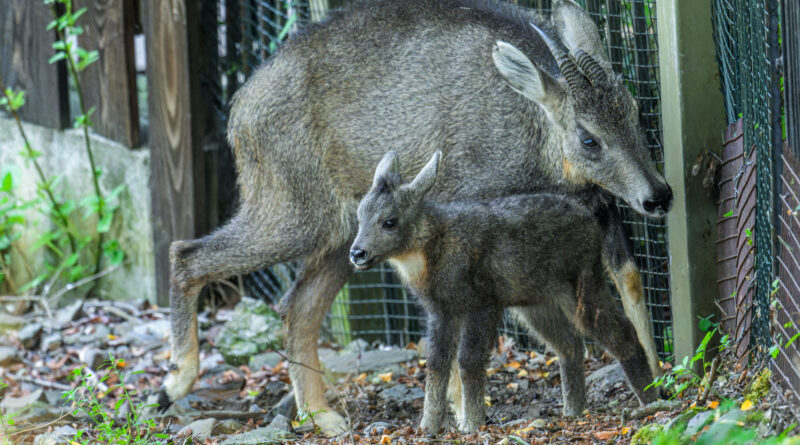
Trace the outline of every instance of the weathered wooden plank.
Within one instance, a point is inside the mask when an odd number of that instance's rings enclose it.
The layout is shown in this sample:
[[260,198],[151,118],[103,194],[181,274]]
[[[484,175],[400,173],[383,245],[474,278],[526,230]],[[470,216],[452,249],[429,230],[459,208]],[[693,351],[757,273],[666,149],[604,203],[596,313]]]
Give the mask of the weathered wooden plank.
[[81,73],[81,81],[87,107],[97,107],[93,116],[94,129],[97,133],[131,147],[138,146],[140,142],[139,119],[135,72],[135,56],[133,46],[135,15],[135,7],[134,0],[75,0],[75,6],[89,8],[80,21],[86,31],[80,38],[80,44],[85,50],[98,50],[100,59]]
[[[144,29],[147,43],[147,71],[149,90],[152,209],[153,207],[156,280],[159,304],[168,305],[169,275],[169,247],[171,240],[197,238],[207,230],[205,172],[205,158],[202,145],[201,129],[203,108],[195,105],[203,99],[199,75],[193,70],[191,52],[190,46],[195,40],[200,27],[195,18],[199,3],[191,0],[145,0],[142,5]],[[195,32],[195,39],[189,38]]]
[[0,8],[0,48],[0,73],[6,86],[27,91],[26,102],[20,113],[25,121],[58,129],[68,127],[70,119],[68,98],[66,65],[63,61],[53,64],[48,64],[48,60],[54,53],[52,45],[56,38],[54,31],[47,31],[46,27],[53,18],[50,8],[39,1],[23,0],[5,0]]
[[783,32],[782,40],[783,48],[784,72],[784,90],[787,138],[788,144],[795,157],[800,158],[800,2],[785,0],[782,2]]

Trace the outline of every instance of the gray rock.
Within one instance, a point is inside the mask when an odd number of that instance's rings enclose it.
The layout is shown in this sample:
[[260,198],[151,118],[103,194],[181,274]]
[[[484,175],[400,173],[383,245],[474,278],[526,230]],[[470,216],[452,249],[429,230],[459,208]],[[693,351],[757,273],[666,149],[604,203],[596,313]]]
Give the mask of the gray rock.
[[7,414],[18,413],[23,411],[30,407],[42,398],[43,394],[43,389],[39,388],[27,395],[15,398],[13,397],[5,397],[0,403],[0,409]]
[[219,445],[258,445],[279,444],[298,439],[295,435],[290,432],[271,428],[260,428],[232,437]]
[[233,419],[229,419],[218,423],[214,429],[214,434],[218,435],[223,434],[228,435],[233,434],[241,430],[245,426]]
[[699,432],[706,424],[710,422],[714,415],[714,410],[708,410],[696,414],[689,420],[685,430],[684,429],[684,434],[691,436]]
[[218,422],[217,419],[211,418],[194,421],[183,429],[177,434],[181,437],[192,437],[196,440],[202,442],[213,435],[214,429]]
[[214,353],[210,355],[203,359],[200,363],[200,369],[211,369],[216,367],[223,363],[224,359],[222,355],[218,352],[214,352]]
[[385,429],[391,431],[397,428],[397,425],[391,423],[385,422],[373,422],[364,429],[364,435],[368,437],[379,436],[383,434]]
[[322,362],[323,367],[335,374],[350,374],[371,371],[382,370],[393,365],[415,359],[417,356],[417,352],[413,350],[399,349],[393,349],[389,350],[378,350],[363,352],[359,360],[358,354],[347,354],[336,357],[328,358]]
[[62,346],[62,335],[58,332],[54,332],[44,337],[41,341],[41,349],[43,352],[47,352],[55,350]]
[[53,445],[69,443],[74,437],[76,433],[76,429],[68,425],[64,425],[55,429],[54,431],[37,436],[34,441],[34,445]]
[[622,369],[618,363],[613,363],[595,371],[586,378],[587,386],[599,386],[605,389],[612,389],[619,382],[626,383],[626,378]]
[[12,347],[2,346],[0,349],[0,366],[6,367],[22,361],[17,350]]
[[161,319],[147,322],[134,326],[131,331],[130,335],[135,338],[140,342],[148,341],[164,341],[169,337],[170,329],[170,322],[166,319]]
[[104,352],[89,345],[86,345],[79,353],[79,360],[87,365],[91,370],[96,370],[108,359],[108,355],[104,353]]
[[281,415],[288,418],[293,418],[296,414],[296,402],[293,391],[290,391],[276,404],[272,407],[271,412],[275,414],[276,416]]
[[258,371],[262,369],[262,367],[267,366],[271,368],[278,364],[282,359],[282,358],[278,353],[274,352],[264,352],[250,357],[249,362],[249,367],[253,372]]
[[379,397],[387,401],[391,400],[398,403],[409,403],[415,400],[424,398],[424,392],[421,388],[415,387],[408,388],[403,384],[397,384],[385,389],[379,393]]
[[547,421],[541,418],[537,418],[530,423],[529,426],[532,427],[540,429],[546,427],[547,425]]
[[281,414],[277,414],[272,420],[268,426],[268,428],[284,431],[290,431],[291,424],[288,418]]
[[253,355],[268,350],[277,350],[283,345],[283,339],[281,335],[282,323],[277,313],[267,306],[263,301],[245,297],[236,307],[232,318],[226,323],[216,338],[216,345],[229,364],[236,365],[246,364]]
[[369,348],[369,343],[364,340],[359,338],[351,342],[346,346],[342,349],[341,353],[342,355],[347,354],[356,354],[360,352],[362,353],[366,352]]
[[64,391],[60,390],[45,390],[44,393],[45,399],[50,406],[67,406],[67,400],[63,397]]
[[81,300],[76,300],[76,301],[64,307],[60,308],[56,311],[55,321],[55,325],[59,327],[64,327],[72,321],[78,318],[82,314],[82,310],[81,312],[83,301]]
[[26,325],[20,330],[18,334],[18,338],[21,344],[27,349],[34,349],[38,343],[41,337],[43,326],[42,328],[42,324],[34,322]]
[[4,312],[0,312],[0,333],[4,333],[11,330],[17,331],[21,328],[26,324],[26,320],[24,318],[6,313]]

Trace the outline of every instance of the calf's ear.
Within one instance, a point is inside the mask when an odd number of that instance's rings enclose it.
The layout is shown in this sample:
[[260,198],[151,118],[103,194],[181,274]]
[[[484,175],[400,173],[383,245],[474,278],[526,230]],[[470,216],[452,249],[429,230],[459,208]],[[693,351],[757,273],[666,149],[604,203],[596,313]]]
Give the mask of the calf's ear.
[[438,171],[438,166],[441,156],[441,151],[436,151],[428,162],[417,175],[412,182],[404,188],[417,199],[421,198],[431,189],[435,182]]
[[376,168],[374,175],[372,187],[378,189],[382,192],[389,191],[399,177],[400,172],[399,159],[397,152],[394,150],[390,150],[383,157]]

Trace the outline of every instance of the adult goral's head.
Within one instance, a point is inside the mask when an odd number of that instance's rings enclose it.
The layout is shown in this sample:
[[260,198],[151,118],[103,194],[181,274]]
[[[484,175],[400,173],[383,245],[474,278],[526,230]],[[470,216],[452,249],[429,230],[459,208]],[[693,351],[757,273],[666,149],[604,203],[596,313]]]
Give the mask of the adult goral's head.
[[613,74],[596,27],[587,13],[571,0],[554,0],[551,19],[558,36],[549,36],[532,22],[531,25],[553,56],[561,72],[561,77],[555,78],[535,65],[524,53],[509,43],[497,41],[492,52],[496,68],[514,90],[541,107],[560,136],[562,157],[561,169],[565,180],[575,184],[596,184],[628,202],[637,212],[649,216],[663,216],[672,205],[672,191],[655,166],[640,123],[638,105],[619,77]]

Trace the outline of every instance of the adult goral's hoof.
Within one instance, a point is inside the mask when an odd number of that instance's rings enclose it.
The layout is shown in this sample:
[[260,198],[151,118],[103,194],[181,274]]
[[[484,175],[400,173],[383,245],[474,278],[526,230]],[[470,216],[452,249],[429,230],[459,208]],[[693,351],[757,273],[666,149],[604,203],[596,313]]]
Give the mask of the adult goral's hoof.
[[157,406],[156,408],[158,412],[162,414],[166,412],[169,407],[171,406],[172,402],[164,389],[163,388],[158,391],[157,397]]
[[348,424],[345,418],[336,412],[329,409],[314,415],[314,422],[321,430],[323,434],[330,437],[338,435],[349,431]]

